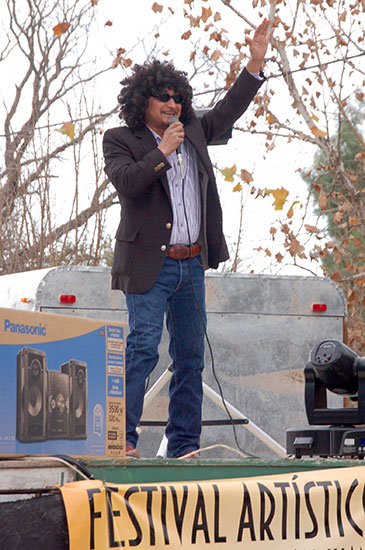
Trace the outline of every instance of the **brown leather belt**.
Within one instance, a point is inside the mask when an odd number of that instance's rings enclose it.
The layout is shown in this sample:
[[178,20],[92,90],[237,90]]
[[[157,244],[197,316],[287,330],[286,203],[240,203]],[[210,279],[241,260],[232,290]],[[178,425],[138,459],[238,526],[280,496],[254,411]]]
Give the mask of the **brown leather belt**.
[[200,253],[202,248],[200,244],[185,245],[175,244],[177,245],[172,245],[168,247],[167,252],[167,256],[175,260],[181,260],[186,259],[190,257],[194,257]]

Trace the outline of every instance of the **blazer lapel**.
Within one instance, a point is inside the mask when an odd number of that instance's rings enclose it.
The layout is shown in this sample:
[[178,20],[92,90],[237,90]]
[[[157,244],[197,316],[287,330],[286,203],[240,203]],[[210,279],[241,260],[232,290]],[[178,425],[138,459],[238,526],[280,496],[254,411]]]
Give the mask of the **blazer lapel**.
[[192,130],[192,129],[188,124],[184,129],[185,133],[185,137],[190,141],[196,150],[199,156],[200,146],[199,140],[195,134]]
[[147,153],[151,151],[155,148],[156,148],[156,141],[153,135],[149,129],[144,125],[142,128],[135,131],[135,135],[138,139],[140,142],[146,154]]

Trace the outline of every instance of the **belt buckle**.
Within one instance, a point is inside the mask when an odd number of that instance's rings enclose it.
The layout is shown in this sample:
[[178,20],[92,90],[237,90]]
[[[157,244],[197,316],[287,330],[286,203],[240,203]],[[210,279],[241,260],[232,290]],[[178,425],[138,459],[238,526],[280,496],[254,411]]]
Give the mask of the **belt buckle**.
[[174,256],[175,254],[175,259],[180,260],[186,259],[189,255],[189,247],[188,247],[184,245],[175,245]]

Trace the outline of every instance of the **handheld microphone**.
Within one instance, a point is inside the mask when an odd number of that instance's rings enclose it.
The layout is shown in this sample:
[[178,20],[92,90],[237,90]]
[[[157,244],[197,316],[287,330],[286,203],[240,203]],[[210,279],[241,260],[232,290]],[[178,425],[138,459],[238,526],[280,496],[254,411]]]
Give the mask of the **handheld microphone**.
[[[179,144],[176,150],[178,162],[180,166],[181,174],[182,172],[182,157],[181,144]],[[180,122],[178,117],[174,116],[170,116],[172,117],[169,117],[169,126],[175,122]]]

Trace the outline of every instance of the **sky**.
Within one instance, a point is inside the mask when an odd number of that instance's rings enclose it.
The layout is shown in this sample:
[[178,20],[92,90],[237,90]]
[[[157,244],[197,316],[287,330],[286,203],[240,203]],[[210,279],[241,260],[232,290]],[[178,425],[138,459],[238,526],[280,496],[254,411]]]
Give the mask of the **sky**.
[[[224,217],[224,229],[228,242],[233,246],[237,239],[241,200],[244,204],[241,256],[244,260],[243,271],[267,272],[303,275],[310,274],[296,267],[286,266],[286,259],[278,266],[274,258],[277,251],[284,252],[270,237],[269,228],[282,215],[286,218],[286,213],[292,203],[298,201],[296,207],[298,224],[307,199],[307,188],[297,169],[311,167],[315,150],[312,146],[299,141],[288,144],[283,140],[276,140],[276,148],[266,153],[262,137],[236,131],[226,146],[210,147],[212,162],[222,168],[237,165],[239,171],[243,168],[253,175],[255,187],[272,189],[283,187],[289,191],[288,201],[282,213],[274,210],[271,197],[264,198],[249,194],[249,186],[243,188],[242,194],[231,192],[235,184],[218,177],[218,182]],[[122,0],[99,0],[96,13],[95,26],[90,30],[91,55],[96,54],[99,67],[110,66],[118,48],[125,48],[125,56],[132,58],[134,62],[142,63],[151,52],[159,58],[173,61],[177,68],[185,70],[190,77],[193,69],[190,59],[191,44],[180,41],[180,36],[186,29],[186,20],[178,15],[178,6],[173,16],[165,7],[162,13],[155,13],[151,8],[153,0],[137,0],[133,2]],[[120,88],[119,82],[127,72],[121,66],[104,74],[96,90],[100,108],[104,112],[116,105],[116,98]],[[244,42],[244,34],[247,29],[219,0],[213,0],[208,3],[219,11],[230,40]],[[276,108],[285,116],[287,100],[281,93],[284,85],[279,79],[272,79],[269,86],[276,91]],[[109,231],[113,236],[120,214],[118,204],[108,214]],[[245,14],[254,24],[258,24],[261,18],[248,0],[245,4]],[[321,270],[311,262],[300,262],[321,276]],[[204,90],[204,80],[200,79],[194,85],[196,94]],[[272,250],[272,257],[256,252],[259,247]],[[116,117],[108,122],[106,127],[118,125],[120,120]],[[315,224],[316,215],[307,218],[307,223]],[[201,32],[201,48],[205,43],[205,34]],[[199,102],[203,107],[206,96],[200,96]],[[156,33],[160,35],[157,50],[155,37]],[[199,5],[208,5],[202,0],[196,0]]]

